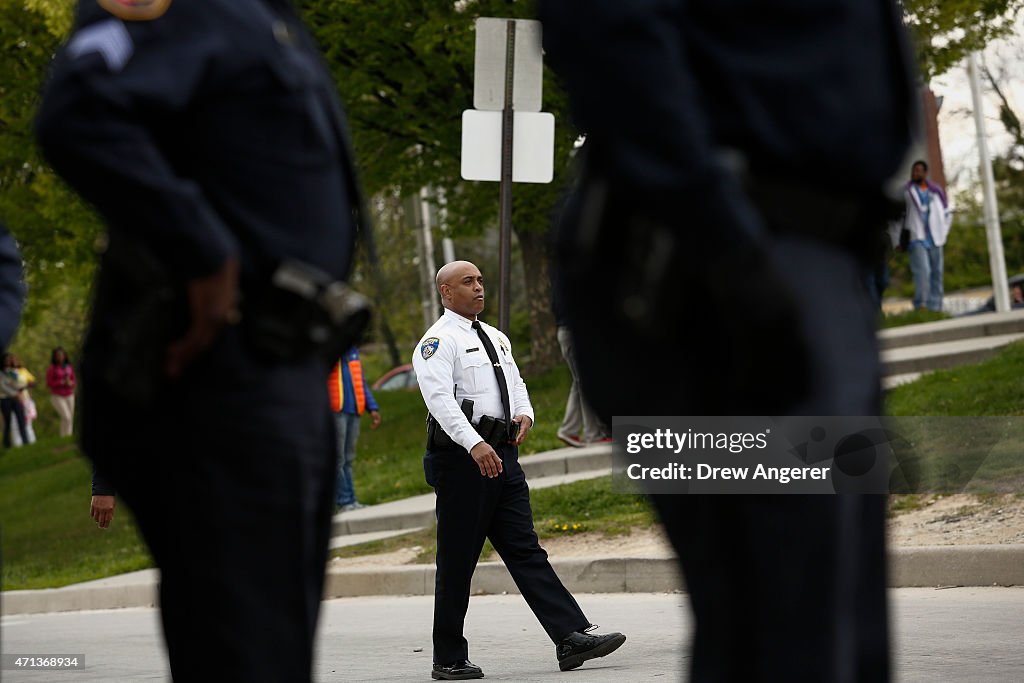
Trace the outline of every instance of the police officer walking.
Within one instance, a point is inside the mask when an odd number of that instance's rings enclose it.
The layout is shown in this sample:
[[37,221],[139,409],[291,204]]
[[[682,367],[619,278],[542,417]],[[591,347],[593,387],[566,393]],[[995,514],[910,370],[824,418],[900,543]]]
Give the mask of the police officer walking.
[[560,670],[576,669],[587,660],[609,654],[621,646],[626,637],[619,633],[600,635],[590,633],[594,628],[554,572],[534,530],[527,483],[518,459],[518,449],[534,423],[534,411],[506,335],[476,318],[484,308],[484,278],[475,264],[458,260],[441,267],[435,280],[446,312],[424,335],[413,355],[413,364],[429,414],[428,443],[424,463],[426,481],[436,490],[437,542],[432,678],[454,680],[484,677],[481,668],[468,661],[468,644],[463,633],[472,577],[486,537],[490,540],[549,637],[555,644]]
[[59,53],[38,116],[38,138],[54,169],[99,210],[109,227],[82,362],[82,448],[130,508],[161,572],[160,605],[171,670],[176,681],[309,681],[333,505],[336,449],[326,382],[328,364],[352,343],[345,316],[325,308],[349,273],[359,215],[359,199],[339,102],[328,71],[290,2],[279,0],[82,0],[70,39]]
[[[548,0],[540,3],[547,59],[564,80],[577,123],[587,134],[579,191],[558,238],[561,280],[587,399],[605,421],[615,415],[832,416],[881,414],[880,368],[874,326],[876,312],[866,299],[862,274],[878,260],[878,236],[893,208],[884,190],[910,147],[915,109],[914,81],[895,3],[890,0],[784,0],[768,3],[737,0]],[[885,496],[710,496],[681,494],[652,496],[681,561],[695,619],[692,672],[693,681],[885,681],[889,674],[885,582]],[[659,365],[658,381],[609,364],[625,340]]]

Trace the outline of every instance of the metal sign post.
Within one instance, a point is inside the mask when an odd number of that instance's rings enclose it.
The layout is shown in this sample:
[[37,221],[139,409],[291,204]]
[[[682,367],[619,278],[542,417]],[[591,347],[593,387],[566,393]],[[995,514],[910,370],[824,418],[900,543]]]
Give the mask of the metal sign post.
[[511,285],[511,241],[512,195],[514,111],[513,104],[515,61],[515,21],[510,19],[507,23],[505,70],[504,105],[502,112],[502,123],[501,174],[499,195],[500,209],[499,234],[499,304],[498,329],[509,334]]
[[498,328],[508,334],[510,322],[511,276],[512,182],[551,182],[553,173],[554,119],[551,114],[540,112],[542,84],[541,24],[536,20],[481,18],[476,20],[476,48],[474,78],[474,109],[463,112],[462,177],[468,180],[499,181],[499,291]]

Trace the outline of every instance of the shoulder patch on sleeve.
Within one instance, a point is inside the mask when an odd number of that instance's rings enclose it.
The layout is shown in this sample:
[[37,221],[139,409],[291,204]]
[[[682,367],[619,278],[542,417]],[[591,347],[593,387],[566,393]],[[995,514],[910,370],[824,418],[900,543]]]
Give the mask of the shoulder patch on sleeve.
[[74,59],[86,54],[96,52],[102,56],[109,70],[113,72],[120,71],[130,59],[134,50],[130,35],[122,22],[112,18],[88,26],[78,31],[69,41],[67,47],[67,53],[70,58]]
[[424,360],[427,360],[434,355],[440,343],[439,337],[430,337],[423,341],[420,347],[420,352]]
[[173,0],[97,0],[98,4],[104,9],[118,18],[129,21],[149,21],[161,17],[167,10]]

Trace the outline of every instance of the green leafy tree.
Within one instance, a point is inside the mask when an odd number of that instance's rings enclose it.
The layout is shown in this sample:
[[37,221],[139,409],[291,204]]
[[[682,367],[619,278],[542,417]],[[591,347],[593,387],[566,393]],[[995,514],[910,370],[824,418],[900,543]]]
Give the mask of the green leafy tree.
[[969,52],[982,49],[992,40],[1009,35],[1013,29],[1014,18],[1024,3],[1020,0],[901,0],[906,23],[913,36],[918,64],[925,82],[948,71],[966,57]]
[[[303,0],[300,4],[324,52],[345,101],[363,184],[369,193],[409,196],[428,186],[444,192],[451,233],[455,236],[476,236],[496,223],[498,211],[498,184],[464,182],[460,176],[462,110],[473,108],[474,20],[481,16],[522,18],[532,16],[533,3],[498,0],[441,3],[431,0],[396,0],[368,3],[358,0]],[[578,135],[570,123],[565,96],[549,72],[545,72],[544,109],[556,115],[556,180],[548,185],[516,184],[514,191],[513,227],[521,254],[531,335],[531,370],[542,370],[560,359],[550,307],[550,287],[546,238],[558,202],[564,193],[571,149]],[[486,274],[493,284],[497,280],[496,272]]]
[[102,227],[92,211],[59,179],[42,159],[34,140],[33,122],[39,103],[39,94],[50,61],[69,25],[70,16],[68,3],[55,0],[28,0],[24,2],[8,0],[0,4],[0,48],[4,57],[0,62],[0,215],[18,241],[26,264],[26,278],[30,288],[30,298],[23,325],[32,325],[44,311],[51,291],[66,284],[81,284],[90,278],[95,251],[94,245]]

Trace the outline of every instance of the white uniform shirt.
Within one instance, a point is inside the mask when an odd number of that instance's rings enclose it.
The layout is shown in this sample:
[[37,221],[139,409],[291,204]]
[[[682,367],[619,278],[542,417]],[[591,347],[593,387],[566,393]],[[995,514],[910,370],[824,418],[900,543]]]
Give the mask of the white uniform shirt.
[[[444,314],[425,334],[414,351],[412,361],[421,393],[428,410],[444,430],[457,444],[469,450],[482,440],[460,409],[463,398],[474,401],[473,424],[477,424],[482,416],[487,415],[501,419],[503,412],[500,390],[494,370],[476,330],[472,328],[472,321],[447,309]],[[491,340],[499,359],[509,392],[511,416],[526,415],[534,422],[534,414],[525,383],[513,358],[509,340],[502,332],[481,321],[481,327]]]

